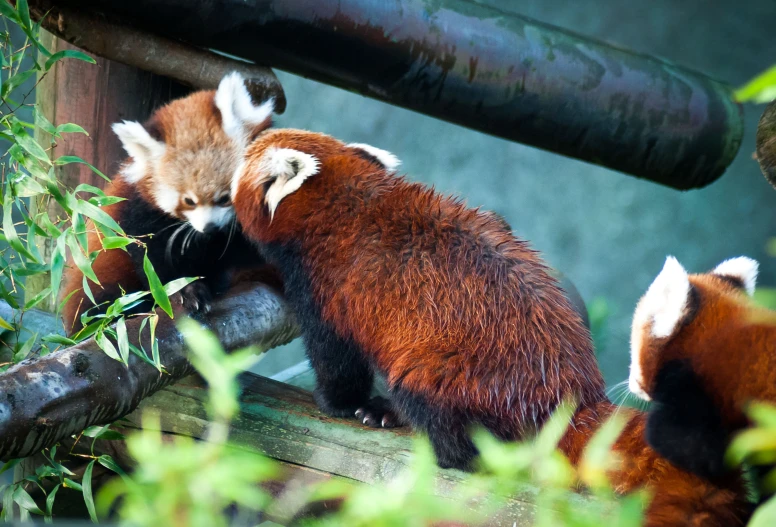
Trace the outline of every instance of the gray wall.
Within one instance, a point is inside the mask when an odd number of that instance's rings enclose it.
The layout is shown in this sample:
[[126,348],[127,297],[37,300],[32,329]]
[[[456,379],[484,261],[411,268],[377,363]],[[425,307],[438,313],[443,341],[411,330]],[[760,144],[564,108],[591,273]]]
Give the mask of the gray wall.
[[[706,189],[682,193],[580,162],[488,136],[280,72],[290,105],[278,124],[326,132],[348,141],[367,142],[397,153],[409,178],[435,185],[440,191],[462,195],[471,204],[503,213],[518,235],[531,241],[552,265],[568,274],[587,301],[604,296],[615,311],[608,324],[609,336],[598,355],[609,384],[627,376],[629,323],[634,305],[661,267],[666,254],[674,254],[689,270],[704,271],[727,257],[744,254],[757,258],[762,262],[762,283],[776,282],[776,263],[764,254],[764,243],[774,232],[776,193],[765,181],[751,157],[756,126],[762,107],[746,107],[746,138],[737,160],[722,179]],[[585,1],[551,0],[491,0],[483,2],[637,50],[664,57],[738,86],[776,61],[776,40],[773,29],[776,18],[776,1],[718,0]],[[301,358],[298,345],[272,352],[257,370],[268,371]]]

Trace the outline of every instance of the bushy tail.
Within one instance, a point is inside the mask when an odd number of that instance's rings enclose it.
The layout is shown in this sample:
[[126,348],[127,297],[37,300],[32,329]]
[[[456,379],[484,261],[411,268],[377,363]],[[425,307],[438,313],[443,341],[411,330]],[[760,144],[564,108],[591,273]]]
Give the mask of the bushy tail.
[[[627,425],[613,446],[620,458],[620,466],[610,474],[610,480],[615,490],[622,495],[644,487],[651,493],[651,501],[645,513],[645,527],[689,526],[718,527],[744,526],[751,515],[752,507],[746,497],[746,488],[740,472],[736,471],[714,483],[708,481],[678,468],[655,452],[647,443],[645,433],[647,413],[621,407],[620,412],[626,416]],[[589,441],[602,424],[616,411],[617,407],[608,401],[601,401],[595,404],[580,408],[575,414],[571,426],[559,446],[574,465],[578,464]]]

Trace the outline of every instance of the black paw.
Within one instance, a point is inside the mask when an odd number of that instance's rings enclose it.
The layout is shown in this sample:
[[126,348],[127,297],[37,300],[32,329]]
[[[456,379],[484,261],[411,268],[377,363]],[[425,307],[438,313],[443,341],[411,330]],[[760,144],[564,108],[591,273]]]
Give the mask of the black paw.
[[313,392],[313,397],[317,405],[322,412],[332,417],[352,417],[357,407],[357,404],[347,405],[335,405],[330,400],[318,387]]
[[392,409],[389,401],[382,397],[374,397],[366,404],[362,406],[355,411],[355,416],[365,425],[377,428],[391,428],[405,425],[396,413]]
[[183,310],[191,314],[198,313],[207,313],[211,310],[211,306],[213,297],[210,288],[200,280],[190,283],[176,294],[177,300],[181,305]]

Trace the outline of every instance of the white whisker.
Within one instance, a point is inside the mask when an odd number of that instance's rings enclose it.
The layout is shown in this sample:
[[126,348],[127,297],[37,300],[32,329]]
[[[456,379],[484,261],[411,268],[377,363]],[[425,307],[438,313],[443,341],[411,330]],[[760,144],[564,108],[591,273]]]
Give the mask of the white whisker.
[[172,264],[172,250],[174,242],[178,235],[182,232],[188,227],[191,226],[187,223],[182,223],[174,232],[170,238],[167,243],[166,250],[166,260],[168,264]]

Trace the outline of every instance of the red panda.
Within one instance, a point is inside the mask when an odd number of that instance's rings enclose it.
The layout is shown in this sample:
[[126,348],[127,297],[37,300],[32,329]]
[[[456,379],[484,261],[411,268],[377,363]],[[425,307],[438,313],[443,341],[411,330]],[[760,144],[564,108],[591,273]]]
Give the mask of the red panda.
[[[148,256],[163,283],[180,277],[201,276],[206,278],[188,285],[183,296],[185,307],[191,310],[207,309],[210,298],[228,285],[229,271],[252,252],[244,240],[234,217],[230,194],[231,178],[249,141],[271,124],[273,99],[254,105],[240,74],[234,72],[224,77],[217,90],[199,91],[172,102],[157,110],[146,123],[128,122],[116,123],[113,128],[130,157],[118,175],[104,191],[127,200],[105,207],[105,211],[118,222],[127,234],[141,239],[146,243]],[[134,243],[125,250],[113,249],[100,252],[92,266],[101,285],[89,284],[99,307],[89,312],[96,314],[123,293],[148,289],[148,283],[143,268],[144,249]],[[63,277],[60,302],[72,293],[62,309],[62,316],[68,335],[81,330],[81,314],[93,306],[82,286],[84,277],[71,258]],[[90,223],[88,238],[88,252],[102,249],[100,233]]]
[[749,424],[744,410],[747,403],[755,400],[776,402],[776,313],[756,305],[748,298],[754,291],[759,263],[746,257],[733,258],[722,263],[707,274],[689,274],[674,257],[668,257],[663,268],[638,304],[634,314],[631,341],[630,391],[645,400],[653,401],[646,436],[655,449],[678,465],[710,479],[716,478],[725,472],[724,456],[731,434]]
[[[391,426],[403,421],[428,434],[440,466],[470,470],[477,452],[467,433],[471,425],[482,425],[500,438],[513,441],[537,430],[562,400],[574,397],[581,405],[560,448],[575,462],[598,427],[616,408],[606,399],[589,334],[535,251],[513,235],[504,221],[394,175],[398,160],[385,151],[366,145],[346,144],[325,135],[295,130],[267,130],[248,149],[244,165],[237,169],[231,192],[236,214],[246,235],[280,272],[288,301],[295,310],[318,383],[313,395],[322,410],[333,416],[357,416],[370,426]],[[643,440],[645,414],[635,413],[616,446],[628,460],[626,467],[612,475],[619,492],[628,492],[647,484],[657,495],[647,514],[647,526],[688,525],[743,525],[748,509],[738,478],[715,485],[683,471],[658,456]],[[386,377],[391,403],[368,399],[374,371]]]

